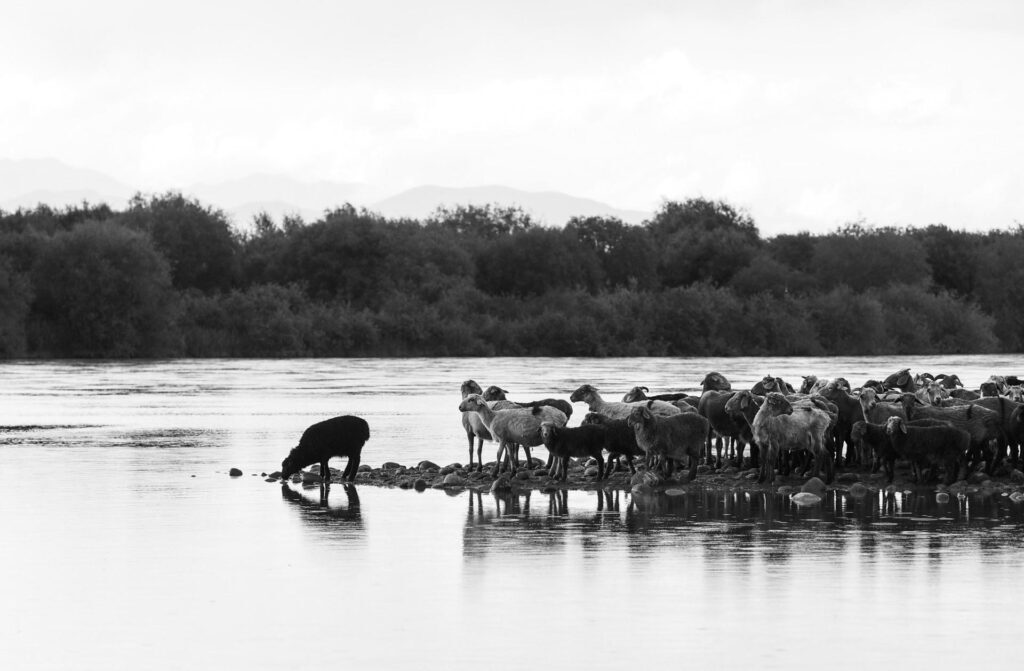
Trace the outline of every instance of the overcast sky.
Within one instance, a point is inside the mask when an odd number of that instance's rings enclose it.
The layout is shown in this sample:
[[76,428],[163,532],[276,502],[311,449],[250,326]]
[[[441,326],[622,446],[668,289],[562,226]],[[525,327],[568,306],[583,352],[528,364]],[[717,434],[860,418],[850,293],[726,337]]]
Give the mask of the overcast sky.
[[743,1],[729,2],[432,0],[428,2],[293,0],[279,2],[6,0],[0,42],[0,158],[50,158],[98,170],[136,187],[155,191],[269,171],[302,179],[369,183],[389,190],[426,184],[460,187],[493,184],[591,197],[621,208],[654,210],[663,199],[720,198],[749,211],[764,233],[802,229],[820,232],[859,218],[878,225],[925,225],[938,222],[972,230],[1024,223],[1024,4],[1016,2]]

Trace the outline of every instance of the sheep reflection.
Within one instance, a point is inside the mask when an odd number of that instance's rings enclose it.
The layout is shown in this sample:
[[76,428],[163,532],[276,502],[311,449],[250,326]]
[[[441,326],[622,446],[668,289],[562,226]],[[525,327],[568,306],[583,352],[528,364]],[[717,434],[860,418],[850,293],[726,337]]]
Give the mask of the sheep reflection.
[[[349,528],[362,529],[362,515],[360,499],[356,485],[346,483],[340,486],[344,496],[344,503],[338,495],[339,486],[332,487],[330,483],[322,483],[318,485],[304,486],[300,489],[294,488],[287,481],[281,485],[282,498],[297,505],[303,513],[302,520],[315,525],[336,525],[339,521]],[[333,488],[335,495],[331,496]]]

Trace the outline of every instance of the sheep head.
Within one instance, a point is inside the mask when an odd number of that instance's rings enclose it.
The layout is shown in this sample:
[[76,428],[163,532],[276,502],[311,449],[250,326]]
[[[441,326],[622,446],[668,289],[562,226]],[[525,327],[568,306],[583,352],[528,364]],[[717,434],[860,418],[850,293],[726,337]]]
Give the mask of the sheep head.
[[999,396],[999,387],[997,383],[992,381],[986,381],[981,384],[979,389],[982,397],[994,397]]
[[541,423],[540,428],[541,439],[545,446],[549,447],[556,437],[558,432],[558,427],[552,422],[546,421]]
[[892,416],[894,417],[889,417],[886,423],[886,432],[891,436],[895,435],[898,432],[907,433],[907,428],[904,420],[900,417]]
[[643,426],[652,421],[654,417],[653,414],[647,406],[642,405],[633,408],[627,419],[627,425],[635,429],[638,426]]
[[623,397],[622,401],[627,403],[640,401],[646,399],[646,393],[650,390],[644,386],[634,386]]
[[764,397],[757,396],[748,390],[742,390],[735,393],[726,403],[724,408],[727,413],[734,414],[741,414],[747,410],[759,407],[764,401]]
[[509,392],[497,386],[491,385],[482,394],[483,399],[486,401],[507,400],[505,395]]
[[481,394],[482,390],[479,384],[472,379],[468,379],[461,384],[461,392],[462,398],[466,398],[469,394]]
[[725,376],[717,372],[709,372],[703,379],[701,383],[702,391],[714,390],[721,391],[731,391],[731,385]]
[[597,393],[597,389],[589,384],[583,384],[571,394],[570,399],[571,402],[577,402],[582,401],[588,403],[594,398]]
[[483,408],[487,408],[486,404],[481,395],[477,394],[470,394],[459,404],[459,411],[468,412],[478,411]]
[[878,402],[876,389],[868,387],[861,390],[859,397],[862,408],[866,411],[871,410]]
[[793,410],[792,404],[787,400],[783,394],[776,392],[769,392],[764,399],[769,412],[773,415],[792,414]]
[[818,381],[818,377],[812,374],[812,375],[803,376],[803,383],[802,383],[799,391],[803,394],[809,393],[811,389]]
[[593,424],[601,425],[608,423],[608,417],[600,413],[590,412],[586,414],[581,423],[582,425]]
[[867,426],[865,421],[858,421],[853,424],[851,431],[851,440],[855,443],[860,444],[867,431]]

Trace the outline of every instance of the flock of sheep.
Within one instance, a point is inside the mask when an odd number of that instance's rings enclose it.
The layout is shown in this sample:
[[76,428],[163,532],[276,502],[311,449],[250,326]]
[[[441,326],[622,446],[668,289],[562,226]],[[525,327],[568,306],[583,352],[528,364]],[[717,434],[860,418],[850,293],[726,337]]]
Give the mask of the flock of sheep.
[[[636,457],[670,478],[685,462],[688,481],[694,478],[700,461],[720,469],[728,458],[742,469],[745,449],[750,446],[750,467],[759,468],[758,482],[773,482],[776,473],[808,468],[831,483],[836,467],[883,469],[891,484],[897,459],[908,461],[919,484],[936,478],[941,467],[947,484],[980,467],[990,474],[1008,457],[1016,465],[1024,432],[1024,393],[1016,376],[992,376],[976,390],[965,389],[956,375],[913,375],[905,368],[881,381],[870,380],[855,390],[844,377],[826,380],[806,375],[798,391],[779,377],[766,376],[749,390],[734,390],[724,375],[713,371],[704,377],[701,396],[670,394],[648,397],[646,387],[634,387],[619,401],[605,401],[595,387],[585,383],[571,394],[569,401],[551,398],[521,404],[506,399],[507,392],[496,385],[483,390],[473,379],[463,383],[460,409],[469,447],[469,468],[482,469],[483,441],[496,441],[498,448],[492,475],[496,477],[502,469],[517,470],[519,446],[524,448],[530,464],[530,448],[544,444],[549,453],[549,474],[565,480],[570,458],[594,458],[599,480],[617,470],[623,457],[634,474]],[[578,427],[567,426],[575,402],[585,403],[589,411]]]

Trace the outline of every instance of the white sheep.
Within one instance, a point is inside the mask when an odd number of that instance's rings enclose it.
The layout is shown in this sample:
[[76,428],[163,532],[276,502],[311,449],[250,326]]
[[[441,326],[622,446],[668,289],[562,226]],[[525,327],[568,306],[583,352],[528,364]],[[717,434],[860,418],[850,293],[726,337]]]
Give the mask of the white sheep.
[[[477,443],[477,469],[482,470],[482,448],[484,440],[491,441],[492,437],[483,422],[478,413],[463,411],[461,419],[463,428],[467,435],[469,455],[469,468],[472,469],[474,464],[473,455],[474,439]],[[461,394],[463,400],[472,394],[482,394],[481,386],[470,378],[461,384]]]
[[815,473],[821,472],[823,466],[827,482],[831,482],[834,475],[833,462],[828,452],[825,439],[831,420],[828,413],[812,405],[794,407],[781,393],[773,392],[766,395],[765,400],[751,422],[751,428],[755,440],[761,448],[761,471],[758,481],[765,482],[774,478],[774,468],[781,452],[788,451],[806,450],[814,456]]
[[518,465],[514,450],[517,445],[531,447],[543,444],[541,433],[541,424],[546,421],[560,427],[568,423],[564,413],[550,406],[527,408],[518,407],[503,409],[495,409],[478,394],[472,394],[463,399],[459,407],[460,411],[477,413],[491,435],[499,444],[492,476],[496,477],[500,469],[503,457],[507,453],[512,456],[510,468],[513,472],[517,470]]
[[629,403],[621,402],[608,402],[603,400],[596,388],[589,384],[583,384],[570,395],[570,402],[583,402],[587,404],[590,412],[596,412],[612,419],[627,419],[634,408],[643,406],[648,408],[654,415],[668,416],[682,414],[683,410],[670,402],[662,401],[641,401]]

